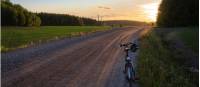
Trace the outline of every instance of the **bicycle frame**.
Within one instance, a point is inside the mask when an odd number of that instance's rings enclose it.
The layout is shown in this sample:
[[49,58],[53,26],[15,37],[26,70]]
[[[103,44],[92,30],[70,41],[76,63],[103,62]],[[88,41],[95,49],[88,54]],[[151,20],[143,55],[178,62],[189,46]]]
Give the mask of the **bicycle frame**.
[[[125,59],[126,63],[125,64],[125,71],[127,78],[127,79],[129,82],[129,83],[134,80],[134,77],[135,73],[133,68],[133,64],[132,64],[131,60],[129,60]],[[124,46],[124,50],[126,54],[125,58],[128,58],[129,57],[128,53],[129,55],[129,49],[130,51],[129,45],[133,44],[132,43],[128,43],[126,44],[122,44],[119,46]]]

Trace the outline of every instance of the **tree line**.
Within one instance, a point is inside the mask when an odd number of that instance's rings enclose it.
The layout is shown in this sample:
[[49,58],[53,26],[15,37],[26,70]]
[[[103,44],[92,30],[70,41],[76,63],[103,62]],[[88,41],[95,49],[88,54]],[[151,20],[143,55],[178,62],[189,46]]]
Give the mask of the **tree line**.
[[24,8],[21,6],[17,4],[13,4],[8,0],[1,0],[1,25],[4,26],[40,26],[41,22],[40,18],[35,14],[28,11]]
[[21,6],[22,5],[17,4],[13,4],[8,0],[1,0],[1,25],[4,26],[41,26],[39,25],[44,26],[75,26],[92,25],[96,25],[98,24],[96,20],[89,18],[81,17],[72,15],[64,14],[46,13],[34,13],[30,12]]
[[162,1],[158,10],[159,10],[157,20],[157,25],[160,26],[167,27],[184,26],[198,26],[199,22],[199,1],[197,0],[162,0]]
[[81,17],[70,15],[66,14],[62,14],[48,13],[37,13],[37,17],[38,16],[40,17],[42,21],[41,25],[44,26],[49,26],[47,25],[56,26],[76,26],[91,25],[96,25],[97,23],[97,21],[93,19]]

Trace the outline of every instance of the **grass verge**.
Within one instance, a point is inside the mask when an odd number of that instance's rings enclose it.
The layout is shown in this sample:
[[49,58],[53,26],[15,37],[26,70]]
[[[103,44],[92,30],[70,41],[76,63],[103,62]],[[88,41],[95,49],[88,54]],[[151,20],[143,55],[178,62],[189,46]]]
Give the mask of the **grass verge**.
[[184,43],[186,45],[190,48],[196,53],[198,53],[199,49],[199,37],[198,39],[199,35],[198,32],[199,34],[199,28],[197,27],[188,27],[190,28],[185,28],[183,29],[179,32],[178,33],[179,36]]
[[137,70],[140,78],[139,82],[142,87],[198,87],[198,73],[192,73],[185,70],[184,66],[177,64],[179,62],[176,58],[172,52],[168,47],[168,44],[167,44],[162,41],[164,39],[155,32],[155,29],[153,29],[146,34],[141,37],[140,42],[140,49],[138,61],[138,66]]
[[66,37],[71,37],[83,35],[93,32],[99,31],[103,31],[105,30],[112,29],[108,26],[43,26],[41,27],[2,27],[1,30],[1,52],[4,52],[12,50],[19,48],[23,48],[28,46],[29,45],[37,43],[45,42],[51,40],[53,40]]

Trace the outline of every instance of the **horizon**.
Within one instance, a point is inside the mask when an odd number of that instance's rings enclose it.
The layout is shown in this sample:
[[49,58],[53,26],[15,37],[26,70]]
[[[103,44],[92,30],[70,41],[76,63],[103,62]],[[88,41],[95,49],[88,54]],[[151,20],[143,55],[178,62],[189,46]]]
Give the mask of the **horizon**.
[[61,0],[57,1],[49,0],[42,0],[44,1],[36,0],[32,1],[28,0],[9,0],[15,4],[19,4],[21,5],[28,10],[32,12],[40,13],[41,12],[53,13],[60,14],[66,14],[73,15],[77,16],[90,18],[97,19],[98,14],[102,19],[103,21],[112,20],[128,20],[132,21],[149,22],[155,22],[156,20],[157,14],[157,10],[161,0],[154,0],[150,1],[146,0],[116,0],[115,2],[111,0],[107,0],[103,1],[99,0],[88,0],[84,1],[80,0]]

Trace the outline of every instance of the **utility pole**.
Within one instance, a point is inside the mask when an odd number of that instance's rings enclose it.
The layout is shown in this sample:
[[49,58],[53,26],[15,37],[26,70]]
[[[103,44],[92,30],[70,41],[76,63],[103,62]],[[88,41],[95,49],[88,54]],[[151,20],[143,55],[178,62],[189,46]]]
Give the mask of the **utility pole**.
[[97,17],[97,21],[99,25],[102,25],[103,21],[103,16],[100,16],[98,13]]
[[103,25],[103,16],[101,16],[101,25]]
[[97,23],[99,26],[99,13],[97,16]]
[[97,15],[97,16],[97,20],[99,23],[100,19],[99,15]]

